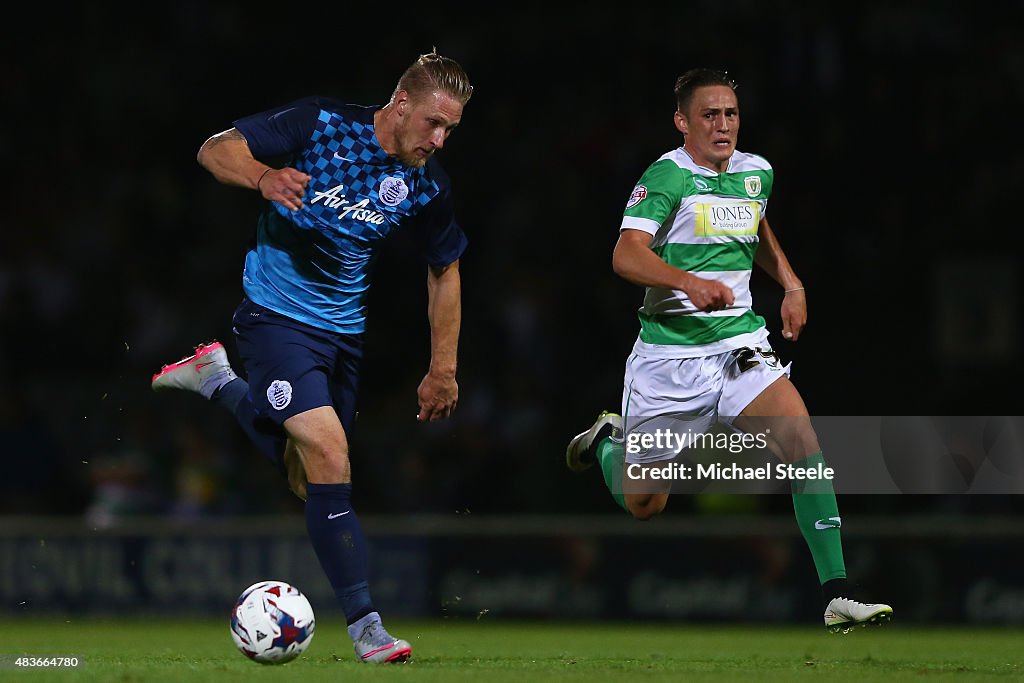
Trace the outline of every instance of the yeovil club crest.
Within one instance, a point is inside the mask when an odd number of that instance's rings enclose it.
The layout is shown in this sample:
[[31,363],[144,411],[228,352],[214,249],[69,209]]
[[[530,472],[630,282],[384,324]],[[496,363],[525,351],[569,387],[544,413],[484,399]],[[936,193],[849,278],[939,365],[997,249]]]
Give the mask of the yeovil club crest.
[[761,177],[756,175],[754,176],[746,176],[744,179],[745,190],[750,197],[755,197],[761,193]]
[[409,193],[409,189],[403,178],[394,176],[388,176],[382,180],[378,189],[378,195],[382,203],[387,206],[392,207],[396,206],[406,199]]

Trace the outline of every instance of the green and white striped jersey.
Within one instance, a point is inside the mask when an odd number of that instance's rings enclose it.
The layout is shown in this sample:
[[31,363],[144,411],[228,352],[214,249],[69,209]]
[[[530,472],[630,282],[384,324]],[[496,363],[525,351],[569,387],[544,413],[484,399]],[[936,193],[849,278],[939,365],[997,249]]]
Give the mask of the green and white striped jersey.
[[708,356],[763,342],[767,337],[764,319],[753,312],[749,282],[758,240],[758,230],[773,184],[773,170],[764,158],[735,150],[723,174],[698,165],[682,146],[662,156],[646,170],[629,198],[620,229],[636,229],[654,235],[650,247],[667,263],[703,278],[719,281],[733,289],[735,304],[721,311],[707,312],[698,310],[683,291],[648,287],[639,315],[641,330],[634,350],[643,355],[678,358]]

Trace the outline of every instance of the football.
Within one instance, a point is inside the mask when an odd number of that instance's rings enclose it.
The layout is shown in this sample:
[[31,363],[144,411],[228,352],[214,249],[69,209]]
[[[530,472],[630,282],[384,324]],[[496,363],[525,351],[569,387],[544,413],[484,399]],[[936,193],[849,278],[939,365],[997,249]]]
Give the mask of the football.
[[241,593],[231,613],[230,624],[231,635],[238,649],[249,658],[263,664],[283,664],[294,659],[307,649],[314,635],[315,620],[312,608],[307,598],[295,587],[285,582],[269,580],[254,584]]

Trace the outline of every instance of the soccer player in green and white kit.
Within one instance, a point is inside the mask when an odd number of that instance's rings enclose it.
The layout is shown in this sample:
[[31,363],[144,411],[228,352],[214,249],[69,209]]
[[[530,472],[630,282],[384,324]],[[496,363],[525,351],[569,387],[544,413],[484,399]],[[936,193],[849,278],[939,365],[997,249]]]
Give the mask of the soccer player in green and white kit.
[[[764,158],[736,150],[740,119],[735,84],[726,72],[702,68],[689,71],[677,80],[675,126],[684,136],[684,145],[663,155],[646,170],[628,200],[613,258],[615,273],[647,290],[639,315],[642,330],[626,363],[622,412],[627,432],[672,416],[704,422],[719,420],[743,432],[765,434],[770,449],[781,461],[812,470],[824,460],[804,402],[769,343],[764,320],[753,311],[748,279],[755,262],[785,289],[781,312],[784,339],[796,341],[806,322],[806,294],[764,215],[773,182],[773,170]],[[793,481],[793,502],[797,521],[814,559],[824,596],[826,628],[845,632],[858,625],[884,623],[893,616],[890,605],[866,604],[850,599],[839,529],[841,522],[831,481],[826,479],[812,483]],[[617,502],[637,519],[647,520],[666,508],[670,486],[636,491],[622,475],[624,463],[650,464],[676,457],[671,449],[632,453],[622,445],[623,417],[604,411],[590,429],[572,438],[565,457],[571,470],[582,471],[598,462]]]

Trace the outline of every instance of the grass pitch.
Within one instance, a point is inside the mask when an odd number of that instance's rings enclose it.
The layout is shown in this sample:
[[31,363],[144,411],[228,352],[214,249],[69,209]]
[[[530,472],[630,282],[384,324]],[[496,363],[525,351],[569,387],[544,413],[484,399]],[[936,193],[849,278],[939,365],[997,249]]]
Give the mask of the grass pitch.
[[[233,646],[226,620],[124,619],[93,620],[80,618],[40,620],[17,617],[0,620],[0,681],[120,682],[177,681],[188,683],[243,681],[406,681],[413,682],[472,681],[530,683],[534,681],[622,682],[627,681],[735,681],[850,680],[859,681],[1024,680],[1024,632],[1017,630],[921,628],[894,623],[879,629],[859,629],[849,635],[832,635],[813,625],[798,628],[617,623],[589,624],[524,623],[497,620],[387,621],[390,631],[412,642],[414,659],[406,665],[370,666],[355,661],[342,622],[321,620],[310,648],[298,659],[283,666],[262,666],[245,659]],[[42,656],[78,656],[83,663],[76,669],[25,669],[12,665],[15,655]]]

